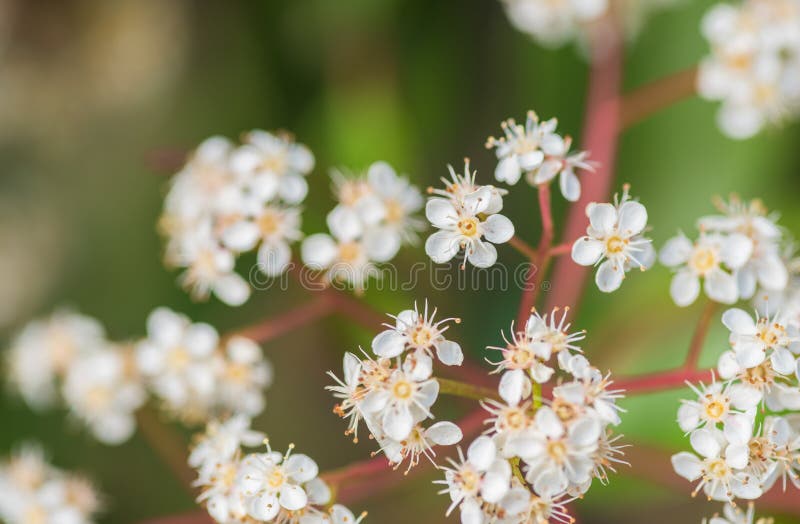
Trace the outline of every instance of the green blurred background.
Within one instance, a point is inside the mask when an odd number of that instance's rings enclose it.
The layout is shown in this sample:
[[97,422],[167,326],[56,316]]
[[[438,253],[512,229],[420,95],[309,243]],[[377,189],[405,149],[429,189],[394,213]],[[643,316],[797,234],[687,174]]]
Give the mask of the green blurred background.
[[[499,121],[534,108],[542,117],[559,116],[561,131],[580,139],[588,66],[575,49],[546,50],[512,29],[496,0],[307,0],[220,2],[143,0],[47,1],[4,0],[0,5],[0,241],[0,327],[5,341],[24,322],[64,304],[101,319],[116,340],[142,336],[147,313],[163,304],[227,330],[246,325],[305,300],[303,292],[261,292],[237,310],[215,302],[192,304],[160,261],[162,245],[155,229],[167,178],[156,167],[213,133],[234,137],[248,128],[289,129],[318,157],[304,216],[305,233],[321,232],[331,201],[327,170],[334,165],[360,169],[379,159],[387,160],[424,188],[446,173],[444,166],[470,155],[482,181],[489,182],[496,160],[483,146],[486,136],[499,133]],[[798,125],[772,130],[744,143],[728,140],[715,128],[715,105],[692,98],[626,131],[622,137],[616,188],[625,180],[648,208],[656,246],[682,228],[691,232],[695,218],[711,211],[710,196],[735,191],[746,197],[760,196],[790,231],[800,231]],[[367,456],[371,443],[354,445],[342,435],[343,425],[331,412],[324,371],[339,368],[342,352],[370,342],[371,333],[329,319],[265,345],[277,373],[265,413],[255,422],[279,448],[292,441],[327,470]],[[140,437],[116,449],[97,444],[58,413],[34,414],[11,395],[0,396],[0,452],[5,455],[15,443],[29,439],[41,440],[58,466],[90,473],[107,495],[108,509],[101,522],[125,524],[196,507]],[[660,268],[631,278],[611,297],[590,287],[575,326],[590,330],[584,349],[597,365],[618,375],[664,369],[682,362],[701,304],[680,310],[668,299],[669,270]],[[670,471],[665,456],[657,465],[643,461],[615,476],[610,487],[596,487],[577,505],[581,523],[696,522],[720,508],[690,499],[688,482],[676,490],[641,480],[635,469]],[[624,83],[627,89],[695,64],[707,51],[697,26],[710,1],[685,2],[652,18],[627,51]],[[381,310],[396,312],[425,297],[465,322],[452,330],[474,360],[482,359],[484,346],[497,343],[515,313],[519,293],[428,291],[422,283],[416,293],[371,293],[365,298]],[[354,504],[353,510],[368,509],[372,523],[443,522],[447,500],[430,483],[433,473],[414,478],[393,493]],[[632,441],[670,451],[689,447],[674,421],[680,392],[630,398],[621,431]],[[535,243],[539,229],[534,190],[520,183],[508,198],[507,209],[521,237]],[[726,345],[717,321],[702,360],[711,365]],[[425,256],[420,248],[403,251],[397,262],[402,269]],[[456,418],[466,406],[442,402],[439,418]],[[500,248],[501,258],[513,263],[522,259],[508,247]],[[567,208],[557,196],[554,211],[559,218]]]

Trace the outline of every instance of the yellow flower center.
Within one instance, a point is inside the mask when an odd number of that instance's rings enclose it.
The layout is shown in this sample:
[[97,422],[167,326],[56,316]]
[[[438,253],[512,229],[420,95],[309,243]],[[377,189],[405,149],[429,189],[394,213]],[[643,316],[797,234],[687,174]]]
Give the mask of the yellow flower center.
[[723,459],[713,459],[708,465],[707,468],[708,473],[712,478],[721,479],[726,478],[729,474],[730,471],[729,468]]
[[727,411],[725,404],[718,400],[712,400],[706,404],[705,408],[705,412],[706,416],[709,420],[720,420],[721,418]]
[[553,401],[552,408],[555,413],[563,423],[574,419],[577,414],[577,411],[572,403],[565,401],[561,399],[557,399]]
[[386,213],[385,218],[387,222],[392,223],[397,223],[402,222],[405,216],[404,210],[400,203],[393,199],[389,199],[384,202]]
[[433,334],[429,328],[425,326],[418,326],[411,332],[411,341],[415,346],[420,347],[429,347],[433,338]]
[[460,233],[464,236],[469,237],[475,237],[478,233],[478,220],[475,218],[463,218],[458,221],[457,226]]
[[263,235],[270,235],[275,233],[278,231],[280,224],[280,217],[278,213],[267,210],[257,219],[257,226]]
[[270,487],[274,488],[278,488],[284,483],[286,478],[284,473],[281,468],[275,468],[269,475],[267,479],[267,483]]
[[623,251],[627,242],[618,236],[611,236],[606,241],[606,251],[610,254],[615,254],[619,253]]
[[689,261],[689,265],[694,271],[700,275],[705,275],[718,266],[718,262],[717,253],[713,249],[706,247],[702,247],[695,250]]
[[567,453],[567,449],[564,443],[560,441],[552,441],[547,444],[547,452],[550,457],[559,464],[563,462],[566,457]]
[[178,371],[184,369],[189,363],[191,359],[190,355],[187,349],[182,346],[179,346],[172,348],[167,357],[167,366],[174,371]]
[[362,250],[360,245],[356,242],[343,242],[339,247],[339,257],[341,261],[345,263],[352,264],[359,260],[361,257]]
[[396,398],[404,400],[410,399],[413,393],[413,388],[411,384],[407,381],[403,380],[399,380],[394,384],[393,389],[393,393]]

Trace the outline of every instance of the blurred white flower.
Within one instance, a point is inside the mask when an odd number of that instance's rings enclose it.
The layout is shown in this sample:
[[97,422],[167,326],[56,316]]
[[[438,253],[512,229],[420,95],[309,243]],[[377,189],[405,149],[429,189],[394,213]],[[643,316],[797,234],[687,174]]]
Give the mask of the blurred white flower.
[[146,393],[135,366],[132,348],[110,345],[109,346],[78,358],[68,371],[63,386],[63,397],[73,414],[86,423],[96,438],[106,444],[119,444],[127,440],[134,432],[136,427],[135,412],[146,401]]
[[100,496],[90,482],[83,477],[59,470],[46,462],[41,447],[28,444],[15,451],[8,460],[0,464],[0,519],[9,524],[92,524],[95,515],[101,507]]
[[554,2],[549,0],[503,0],[510,22],[519,30],[530,35],[540,43],[549,46],[559,46],[578,36],[588,23],[595,21],[605,14],[609,6],[608,0],[567,0]]
[[97,320],[68,310],[62,310],[54,313],[48,318],[33,321],[26,325],[14,338],[7,356],[9,380],[13,388],[17,390],[29,405],[35,408],[51,407],[55,401],[60,382],[65,379],[67,372],[77,359],[105,347],[106,343],[104,328]]
[[707,296],[718,303],[731,304],[737,301],[739,297],[737,282],[732,273],[746,264],[753,251],[753,242],[747,237],[736,232],[729,235],[714,233],[701,233],[700,237],[693,243],[682,234],[672,238],[663,247],[659,255],[661,263],[676,270],[670,286],[670,293],[677,306],[688,306],[696,300],[700,291],[700,279],[704,278],[704,290]]
[[708,11],[702,20],[702,34],[710,42],[711,54],[702,61],[698,72],[697,87],[700,95],[708,99],[722,101],[717,120],[722,131],[731,138],[742,139],[753,136],[765,127],[796,117],[800,108],[800,8],[795,0],[745,0],[739,5],[717,4]]
[[634,268],[642,270],[648,269],[656,257],[651,244],[651,240],[642,236],[647,224],[647,209],[640,203],[630,199],[626,185],[622,197],[619,201],[615,195],[615,203],[590,203],[585,210],[591,224],[587,228],[587,235],[576,240],[572,248],[572,259],[577,263],[584,266],[599,265],[595,278],[598,288],[604,292],[612,292],[619,288],[628,271]]
[[729,503],[724,505],[722,515],[717,514],[709,519],[704,519],[702,524],[772,524],[774,519],[762,517],[755,521],[755,508],[752,502],[747,505],[746,510],[737,505]]

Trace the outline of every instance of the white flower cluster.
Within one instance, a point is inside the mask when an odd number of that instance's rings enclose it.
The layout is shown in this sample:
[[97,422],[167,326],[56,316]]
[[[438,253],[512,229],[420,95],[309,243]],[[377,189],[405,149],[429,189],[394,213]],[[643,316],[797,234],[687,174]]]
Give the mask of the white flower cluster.
[[148,386],[170,412],[189,422],[201,422],[218,413],[240,413],[252,416],[261,413],[265,405],[263,390],[271,384],[273,373],[258,344],[246,337],[234,336],[221,340],[215,328],[205,323],[192,323],[186,316],[162,307],[152,311],[147,320],[147,338],[138,343],[136,350],[136,363]]
[[433,226],[439,230],[428,237],[425,246],[426,254],[436,263],[445,263],[451,261],[462,249],[464,253],[461,268],[464,269],[467,260],[476,267],[483,268],[493,266],[497,259],[497,252],[494,244],[501,244],[509,241],[514,234],[514,226],[508,218],[499,214],[503,206],[502,198],[508,191],[489,185],[479,185],[475,183],[476,172],[470,171],[469,159],[465,159],[464,174],[458,174],[448,165],[452,180],[441,178],[445,185],[444,190],[429,188],[428,192],[436,196],[429,197],[426,207],[426,216]]
[[370,166],[365,175],[356,177],[346,176],[337,172],[333,172],[334,190],[338,203],[326,218],[330,234],[314,234],[305,239],[302,245],[302,260],[310,268],[325,271],[326,282],[341,281],[353,286],[357,291],[362,290],[368,278],[380,276],[375,263],[386,262],[394,258],[402,245],[416,243],[418,233],[425,225],[413,215],[421,209],[423,201],[420,191],[385,162],[375,162]]
[[[555,311],[543,317],[533,313],[527,322],[524,331],[513,332],[505,348],[489,348],[501,351],[503,359],[496,363],[498,372],[503,372],[499,387],[501,401],[487,400],[484,406],[491,414],[489,430],[470,445],[466,459],[462,455],[445,468],[445,489],[452,501],[449,512],[459,506],[462,521],[477,524],[493,522],[516,524],[572,521],[565,511],[564,504],[588,491],[594,477],[606,484],[608,470],[614,471],[614,465],[621,462],[622,448],[609,427],[620,423],[618,400],[623,395],[620,390],[610,389],[612,382],[589,363],[575,344],[586,336],[583,332],[570,333],[565,311],[558,319]],[[549,383],[556,373],[548,363],[553,357],[565,377],[554,384],[551,398],[542,398],[538,384]]]
[[513,26],[519,30],[530,35],[541,44],[554,47],[562,45],[579,36],[585,31],[587,25],[600,19],[606,14],[609,8],[609,0],[566,0],[562,1],[542,0],[503,0],[507,14]]
[[762,517],[756,520],[755,517],[755,509],[753,503],[749,503],[746,511],[739,507],[728,503],[723,508],[723,515],[717,514],[710,519],[704,519],[702,524],[773,524],[774,519],[770,518]]
[[387,324],[387,329],[373,339],[372,348],[378,359],[373,359],[364,352],[364,360],[349,352],[344,355],[344,374],[342,380],[328,372],[338,384],[327,387],[340,402],[334,412],[349,420],[346,435],[352,434],[356,443],[359,422],[363,419],[370,433],[380,445],[380,449],[397,468],[408,459],[408,470],[417,465],[422,455],[433,461],[434,454],[433,445],[454,445],[462,439],[461,429],[451,422],[441,421],[425,427],[421,424],[426,420],[434,418],[431,409],[439,394],[439,383],[433,376],[433,356],[446,365],[461,365],[463,357],[460,345],[443,337],[448,322],[456,319],[435,320],[436,309],[429,313],[427,304],[422,314],[416,309],[403,311],[396,316],[394,325]]
[[675,303],[680,306],[688,306],[696,300],[700,291],[700,280],[703,279],[703,291],[713,301],[730,305],[741,299],[752,299],[757,293],[761,296],[777,296],[786,291],[789,281],[788,265],[784,258],[784,233],[777,224],[777,217],[768,213],[760,201],[743,202],[733,195],[728,202],[718,201],[718,207],[723,214],[703,217],[698,222],[699,238],[692,242],[682,233],[668,241],[659,254],[661,263],[674,269],[676,273],[671,282],[670,293]]
[[785,489],[787,479],[800,489],[800,400],[797,370],[800,341],[797,325],[789,325],[779,316],[754,319],[743,310],[734,308],[724,312],[723,322],[730,331],[730,349],[721,355],[716,369],[722,382],[714,382],[708,386],[692,387],[697,396],[696,400],[684,401],[678,412],[678,424],[689,436],[695,453],[681,452],[672,457],[673,466],[678,474],[697,484],[695,492],[702,490],[710,499],[728,501],[738,498],[751,500],[759,497],[779,481]]
[[505,136],[498,139],[491,137],[487,140],[486,148],[495,148],[499,161],[495,173],[496,180],[512,185],[516,184],[524,173],[529,184],[535,186],[550,183],[558,174],[561,193],[569,201],[577,201],[581,194],[581,186],[576,171],[581,170],[593,171],[593,164],[587,160],[588,153],[584,151],[571,152],[572,138],[568,136],[564,137],[556,133],[557,120],[554,118],[541,122],[535,112],[529,110],[524,126],[511,119],[500,123]]
[[711,53],[700,65],[697,83],[699,93],[707,99],[723,101],[718,116],[718,125],[727,136],[740,139],[751,137],[768,125],[777,123],[800,114],[800,3],[796,0],[744,0],[740,5],[718,4],[711,8],[702,20],[702,33],[710,43]]
[[250,297],[250,286],[235,270],[236,256],[258,248],[258,267],[267,276],[277,276],[286,269],[291,259],[290,244],[301,237],[299,204],[305,199],[308,188],[304,177],[314,168],[314,156],[304,145],[295,143],[290,136],[255,130],[246,134],[242,145],[236,146],[225,138],[216,136],[205,140],[192,154],[184,167],[173,177],[160,222],[161,229],[167,239],[165,260],[167,264],[186,269],[180,280],[196,299],[206,300],[211,292],[228,305],[241,305]]
[[629,186],[625,185],[621,200],[615,195],[614,203],[590,203],[585,210],[591,224],[587,228],[587,235],[576,240],[572,248],[572,259],[578,264],[586,266],[599,265],[595,278],[595,282],[600,290],[607,293],[617,290],[628,272],[632,269],[646,270],[654,264],[656,256],[651,239],[644,237],[648,217],[646,208],[639,202],[631,200],[629,194]]
[[0,520],[8,524],[91,524],[101,505],[99,496],[90,482],[83,477],[60,470],[47,463],[40,447],[30,444],[20,448],[5,462],[0,464]]
[[133,352],[129,345],[113,343],[107,339],[103,326],[95,319],[69,311],[59,311],[44,319],[33,321],[23,328],[13,341],[9,353],[8,373],[11,384],[17,389],[28,404],[37,409],[52,407],[60,397],[75,417],[85,424],[97,439],[107,444],[118,444],[127,440],[135,430],[134,412],[145,402],[146,395],[133,359]]
[[[331,489],[318,475],[319,470],[315,461],[303,454],[292,453],[293,446],[284,454],[273,451],[262,433],[250,429],[250,419],[242,415],[237,415],[222,423],[214,421],[209,423],[205,434],[199,438],[189,457],[189,464],[199,472],[195,483],[202,491],[197,500],[205,505],[211,517],[220,524],[253,524],[261,522],[276,522],[284,524],[359,524],[365,515],[357,517],[345,507],[336,503],[326,510],[332,499]],[[243,454],[242,447],[252,448],[266,443],[267,452]]]
[[147,400],[148,387],[170,412],[189,422],[198,422],[220,413],[260,414],[265,404],[263,390],[270,385],[273,373],[259,346],[251,340],[240,336],[233,336],[221,341],[215,329],[207,324],[193,324],[184,316],[165,308],[158,308],[147,319],[148,338],[136,343],[116,343],[107,339],[104,328],[97,320],[69,311],[56,312],[49,318],[31,322],[17,335],[10,348],[8,366],[9,380],[29,405],[35,408],[53,407],[58,399],[69,408],[71,414],[85,425],[97,440],[110,445],[121,444],[129,439],[136,429],[135,413]]

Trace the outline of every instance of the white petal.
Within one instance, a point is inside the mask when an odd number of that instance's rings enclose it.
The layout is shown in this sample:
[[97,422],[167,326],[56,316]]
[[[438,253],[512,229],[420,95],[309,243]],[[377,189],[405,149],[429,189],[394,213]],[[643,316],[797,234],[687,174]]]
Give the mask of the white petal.
[[485,268],[494,265],[497,259],[497,251],[493,244],[479,240],[475,240],[472,245],[472,250],[468,254],[468,261],[478,268]]
[[461,441],[463,437],[463,433],[459,427],[451,422],[445,421],[434,423],[425,431],[425,435],[434,443],[438,445],[453,445]]
[[579,179],[572,169],[567,169],[561,172],[559,179],[559,184],[561,192],[565,199],[571,202],[575,202],[580,199],[581,191],[581,187]]
[[487,471],[497,457],[497,449],[493,440],[487,436],[480,436],[471,443],[467,451],[467,459],[478,471]]
[[463,354],[460,345],[452,341],[444,340],[436,344],[436,350],[437,358],[444,364],[450,366],[460,366],[463,362]]
[[437,228],[445,228],[452,225],[458,219],[458,214],[452,204],[448,199],[440,198],[430,198],[427,203],[425,208],[426,216],[433,226]]
[[516,155],[512,155],[500,160],[495,170],[495,176],[496,180],[506,183],[510,185],[515,185],[519,180],[521,176],[521,169]]
[[284,467],[294,481],[301,484],[309,481],[317,476],[319,469],[315,461],[306,455],[302,454],[293,454],[285,462]]
[[600,290],[607,293],[613,292],[619,288],[624,278],[625,274],[624,270],[621,264],[614,260],[607,260],[602,263],[598,269],[595,279],[597,285]]
[[398,409],[396,410],[389,410],[384,414],[383,421],[383,428],[389,438],[398,441],[404,440],[412,431],[414,424],[413,418],[409,410],[405,409]]
[[425,244],[425,253],[436,263],[444,263],[449,261],[460,251],[460,235],[454,233],[449,231],[439,231],[429,236]]
[[498,391],[502,399],[510,405],[517,405],[523,397],[527,387],[528,392],[530,392],[530,382],[522,369],[516,369],[505,372],[502,376],[498,387]]
[[288,244],[282,241],[262,244],[259,249],[257,258],[260,270],[265,274],[269,276],[275,276],[279,275],[285,271],[291,261],[291,250]]
[[690,305],[697,299],[700,289],[700,285],[698,277],[694,275],[689,271],[684,270],[677,273],[672,279],[670,287],[670,294],[677,306],[684,307]]
[[695,454],[687,452],[682,452],[672,456],[671,460],[673,467],[677,474],[691,481],[698,479],[702,474],[702,463]]
[[508,242],[514,234],[515,231],[512,223],[506,216],[495,214],[490,216],[481,224],[484,236],[490,242],[497,244]]
[[253,222],[247,221],[239,221],[224,230],[222,236],[222,240],[225,246],[236,251],[242,252],[250,250],[255,246],[259,239],[259,229]]
[[407,339],[405,335],[394,330],[386,330],[375,336],[372,342],[372,349],[375,354],[381,357],[388,358],[392,358],[401,354],[404,350]]
[[612,204],[606,203],[592,203],[587,206],[587,212],[592,228],[604,234],[609,234],[613,233],[617,220],[617,210]]
[[214,282],[213,289],[214,294],[223,302],[231,306],[238,306],[246,302],[250,295],[251,289],[248,283],[239,275],[235,273],[230,273],[219,278]]
[[659,257],[660,262],[669,267],[677,266],[687,262],[693,249],[692,243],[683,235],[679,235],[668,240],[661,250]]
[[300,486],[288,484],[281,488],[279,499],[280,505],[290,511],[295,511],[301,509],[307,505],[307,497],[305,491]]
[[706,275],[704,286],[705,293],[713,300],[725,304],[732,304],[736,302],[738,298],[738,289],[735,278],[731,275],[719,269],[712,271]]
[[756,324],[752,315],[739,308],[730,308],[723,313],[722,318],[722,322],[728,329],[734,333],[742,335],[753,335],[757,333]]
[[330,266],[337,255],[338,251],[337,246],[333,239],[328,235],[319,233],[309,236],[303,242],[301,248],[301,258],[306,265],[313,269],[322,269]]
[[618,228],[624,236],[629,237],[641,233],[646,226],[648,217],[646,209],[641,203],[633,201],[627,201],[620,207]]
[[304,177],[297,175],[287,175],[280,178],[279,194],[284,201],[290,204],[298,204],[304,200],[308,192],[308,185]]
[[602,241],[594,239],[584,236],[575,241],[572,248],[572,258],[578,265],[589,266],[594,265],[602,256],[604,252],[604,245]]
[[735,233],[725,238],[721,245],[719,254],[722,261],[731,269],[736,269],[744,265],[750,259],[753,249],[753,243],[751,239],[741,234]]
[[386,227],[375,227],[367,231],[364,235],[363,244],[368,257],[372,260],[378,262],[386,262],[395,257],[401,246],[401,237],[394,229]]
[[708,429],[698,429],[693,432],[690,437],[690,441],[693,448],[702,456],[708,458],[713,458],[718,456],[720,452],[720,443]]
[[785,264],[777,254],[768,254],[761,258],[757,271],[759,283],[765,288],[769,290],[783,290],[787,285],[789,275]]

